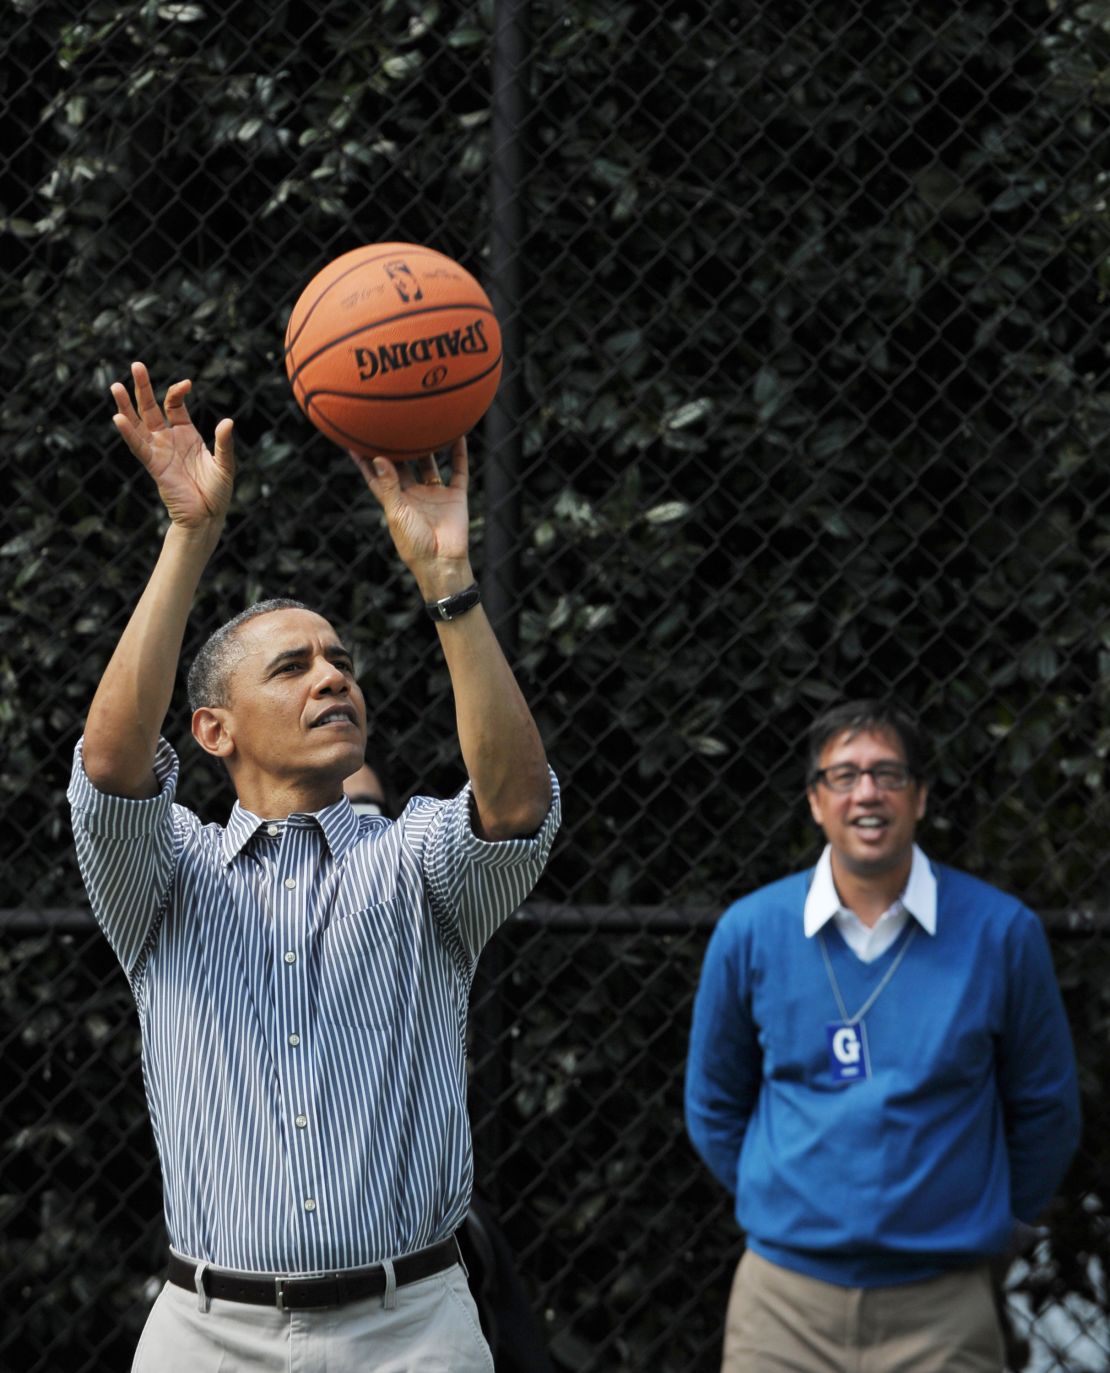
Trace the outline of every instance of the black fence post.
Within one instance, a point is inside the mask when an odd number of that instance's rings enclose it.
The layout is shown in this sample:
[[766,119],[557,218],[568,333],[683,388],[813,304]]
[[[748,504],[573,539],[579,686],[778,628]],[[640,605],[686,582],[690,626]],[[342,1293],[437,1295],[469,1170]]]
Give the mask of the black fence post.
[[[501,330],[504,360],[501,384],[485,420],[484,471],[485,523],[482,593],[487,614],[510,663],[516,653],[518,608],[515,598],[520,547],[520,478],[523,438],[524,321],[522,311],[522,258],[524,231],[525,119],[529,0],[497,0],[493,16],[489,294]],[[481,1190],[496,1207],[500,1202],[495,1163],[502,1155],[503,1131],[500,1118],[510,1080],[499,983],[504,971],[503,947],[496,939],[482,955],[473,990],[473,1074],[471,1088],[472,1116]]]

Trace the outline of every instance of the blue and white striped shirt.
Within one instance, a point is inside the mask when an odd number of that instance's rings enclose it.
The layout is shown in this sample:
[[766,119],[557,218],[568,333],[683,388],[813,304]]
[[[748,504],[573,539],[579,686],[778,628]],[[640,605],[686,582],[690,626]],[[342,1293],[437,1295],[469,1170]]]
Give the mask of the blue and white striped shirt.
[[472,1151],[466,1104],[465,1031],[470,983],[482,945],[528,894],[542,871],[560,820],[557,782],[548,816],[535,837],[488,843],[473,835],[469,815],[469,786],[449,801],[414,797],[398,820],[355,815],[346,798],[316,813],[270,823],[235,805],[226,827],[207,825],[173,801],[179,763],[163,739],[154,766],[161,793],[149,801],[115,797],[96,791],[84,773],[78,743],[69,790],[78,859],[94,914],[128,975],[141,1022],[146,1095],[162,1168],[167,1229],[172,1247],[187,1256],[242,1270],[305,1273],[369,1264],[426,1246],[453,1233],[465,1216],[472,1183]]

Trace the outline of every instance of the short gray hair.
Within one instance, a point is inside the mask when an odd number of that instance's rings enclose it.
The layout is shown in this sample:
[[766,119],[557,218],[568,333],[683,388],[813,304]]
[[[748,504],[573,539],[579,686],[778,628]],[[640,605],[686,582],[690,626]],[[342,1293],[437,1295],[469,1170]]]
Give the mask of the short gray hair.
[[310,610],[302,601],[289,598],[272,598],[255,603],[240,612],[212,633],[202,646],[187,673],[187,690],[190,708],[193,712],[202,707],[222,707],[228,705],[231,673],[242,656],[242,651],[237,642],[238,631],[246,622],[275,611],[289,609]]

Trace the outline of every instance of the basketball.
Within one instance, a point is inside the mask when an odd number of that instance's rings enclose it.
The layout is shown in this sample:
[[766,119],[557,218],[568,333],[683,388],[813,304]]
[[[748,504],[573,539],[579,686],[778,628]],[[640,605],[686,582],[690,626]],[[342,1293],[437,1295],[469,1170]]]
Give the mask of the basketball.
[[383,455],[398,460],[411,460],[450,444],[477,424],[494,398],[502,371],[501,334],[488,297],[476,279],[456,261],[434,249],[406,243],[383,243],[357,248],[334,259],[310,280],[291,311],[285,335],[285,366],[297,403],[311,422],[332,441],[365,457]]

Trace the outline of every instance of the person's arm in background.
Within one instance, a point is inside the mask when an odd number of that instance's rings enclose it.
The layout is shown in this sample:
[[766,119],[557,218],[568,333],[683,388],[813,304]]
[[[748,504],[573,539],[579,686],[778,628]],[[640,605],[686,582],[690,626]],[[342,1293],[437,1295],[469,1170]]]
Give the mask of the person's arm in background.
[[762,1077],[762,1057],[748,1004],[747,982],[736,926],[725,917],[717,924],[705,954],[694,1005],[685,1079],[685,1115],[688,1134],[695,1148],[714,1175],[731,1194],[736,1194],[739,1158],[748,1123],[760,1089]]
[[[535,834],[551,806],[552,791],[544,748],[536,724],[480,604],[454,620],[436,625],[454,693],[459,744],[472,789],[475,833],[488,841]],[[469,557],[468,464],[466,440],[458,439],[451,449],[452,475],[447,486],[440,480],[434,458],[423,459],[419,465],[353,457],[384,512],[397,552],[414,577],[425,602],[442,600],[468,588],[475,580]]]
[[1079,1144],[1081,1123],[1076,1061],[1072,1040],[1043,925],[1032,911],[1023,910],[1023,919],[1008,932],[1006,1026],[998,1051],[998,1077],[1010,1164],[1012,1208],[1016,1221],[1034,1225],[1056,1191]]
[[134,405],[124,385],[116,382],[111,389],[118,410],[113,422],[130,449],[154,480],[171,521],[156,565],[105,670],[89,710],[84,732],[83,757],[86,776],[98,790],[122,797],[150,798],[159,792],[153,768],[159,736],[170,703],[186,625],[200,577],[218,541],[232,491],[234,471],[232,421],[224,418],[216,428],[214,452],[208,450],[192,422],[184,401],[192,382],[182,380],[168,387],[163,408],[158,405],[145,365],[135,362],[132,368],[135,391]]

